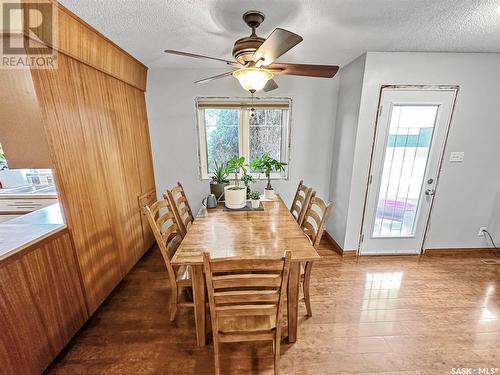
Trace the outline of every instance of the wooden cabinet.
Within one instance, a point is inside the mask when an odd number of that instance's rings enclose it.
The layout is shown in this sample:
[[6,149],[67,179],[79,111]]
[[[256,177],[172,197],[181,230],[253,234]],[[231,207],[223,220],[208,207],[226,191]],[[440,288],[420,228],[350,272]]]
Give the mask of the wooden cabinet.
[[141,213],[142,221],[141,220],[142,230],[143,236],[144,248],[148,249],[155,243],[155,239],[148,221],[146,215],[142,210],[145,206],[149,206],[156,201],[156,189],[152,189],[146,193],[139,196],[138,199],[139,208]]
[[1,373],[10,374],[40,374],[89,317],[80,281],[78,267],[68,230],[63,230],[0,263],[0,355]]
[[149,189],[154,182],[149,144],[149,137],[145,139],[147,123],[146,113],[142,111],[144,98],[143,93],[134,87],[60,53],[57,70],[33,70],[32,74],[46,132],[53,153],[56,184],[63,204],[68,225],[71,230],[91,313],[95,311],[102,302],[129,271],[145,251],[140,211],[137,204],[137,197],[143,193],[143,186]]

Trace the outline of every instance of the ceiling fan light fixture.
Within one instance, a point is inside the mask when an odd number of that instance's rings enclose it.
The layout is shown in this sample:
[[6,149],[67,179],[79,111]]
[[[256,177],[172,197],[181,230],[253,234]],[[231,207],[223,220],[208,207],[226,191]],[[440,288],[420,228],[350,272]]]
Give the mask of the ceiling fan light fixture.
[[265,69],[261,68],[251,67],[245,67],[235,71],[232,73],[235,78],[237,78],[241,86],[246,90],[253,93],[254,92],[262,90],[268,81],[273,78],[273,74],[269,71]]

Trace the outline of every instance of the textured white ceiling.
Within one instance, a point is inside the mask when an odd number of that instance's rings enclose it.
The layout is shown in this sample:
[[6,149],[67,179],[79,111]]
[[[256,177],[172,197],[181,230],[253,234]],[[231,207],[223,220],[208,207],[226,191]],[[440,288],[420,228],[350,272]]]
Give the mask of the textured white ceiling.
[[336,64],[344,65],[366,51],[411,51],[500,52],[500,0],[277,0],[59,0],[68,8],[148,66],[189,67],[209,68],[218,67],[221,63],[165,55],[162,51],[166,49],[176,49],[230,59],[232,46],[237,38],[249,35],[249,30],[240,17],[246,10],[255,9],[263,11],[267,18],[258,30],[258,35],[267,36],[277,25],[303,35],[304,41],[281,58],[282,62]]

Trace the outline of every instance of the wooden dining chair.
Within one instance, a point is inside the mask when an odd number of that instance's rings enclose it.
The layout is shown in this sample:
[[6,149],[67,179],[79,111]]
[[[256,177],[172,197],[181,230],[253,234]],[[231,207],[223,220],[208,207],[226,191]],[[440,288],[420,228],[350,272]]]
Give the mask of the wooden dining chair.
[[312,188],[308,187],[303,184],[303,180],[301,180],[297,188],[296,193],[291,206],[290,211],[296,220],[300,227],[301,226],[312,194]]
[[163,194],[163,197],[169,199],[173,209],[182,237],[185,236],[194,219],[189,203],[186,197],[185,192],[180,182],[178,182],[176,186]]
[[174,214],[168,199],[161,199],[150,206],[145,206],[143,209],[162,255],[167,269],[169,283],[171,291],[170,308],[170,321],[174,320],[178,306],[188,306],[193,307],[193,302],[180,302],[180,297],[184,288],[192,288],[191,271],[189,266],[185,266],[173,267],[170,261],[180,244],[182,239],[178,228],[176,224]]
[[[302,229],[311,242],[312,245],[317,249],[319,246],[328,218],[332,205],[331,201],[327,204],[313,192],[306,211],[302,225]],[[312,316],[312,313],[310,297],[310,281],[313,262],[310,261],[305,263],[304,271],[301,275],[302,279],[303,292],[308,316]]]
[[279,374],[279,365],[281,334],[282,302],[286,293],[291,257],[291,252],[287,251],[282,259],[234,259],[229,258],[211,259],[209,253],[203,253],[204,269],[208,294],[213,335],[216,375],[220,374],[220,366],[219,347],[221,343],[255,341],[272,341],[274,354],[274,374]]

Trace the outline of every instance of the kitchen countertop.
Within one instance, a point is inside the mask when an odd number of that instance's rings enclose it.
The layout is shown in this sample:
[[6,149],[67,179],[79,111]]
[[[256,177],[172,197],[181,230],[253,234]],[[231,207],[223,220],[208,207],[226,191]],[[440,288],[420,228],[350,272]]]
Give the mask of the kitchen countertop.
[[54,185],[50,185],[36,186],[28,185],[30,186],[23,186],[12,188],[4,189],[0,189],[0,199],[50,199],[57,198],[57,193]]
[[59,204],[55,204],[0,224],[0,261],[1,261],[38,242],[48,237],[53,234],[66,228]]

